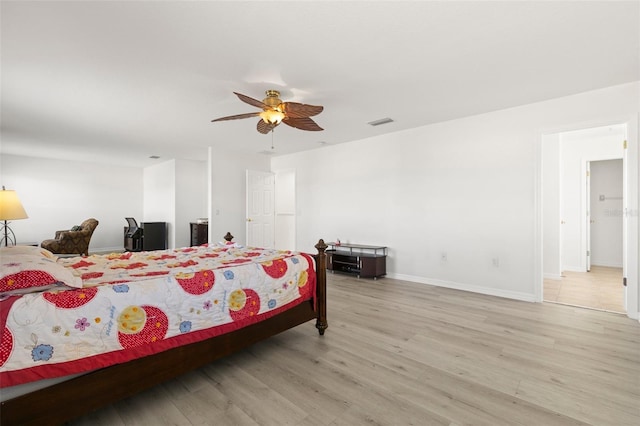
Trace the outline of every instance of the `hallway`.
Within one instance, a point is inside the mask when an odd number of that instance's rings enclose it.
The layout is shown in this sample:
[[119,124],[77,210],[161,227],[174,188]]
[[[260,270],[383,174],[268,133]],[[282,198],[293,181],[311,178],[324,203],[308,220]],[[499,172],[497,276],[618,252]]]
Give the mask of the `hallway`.
[[623,295],[624,290],[622,284],[622,268],[598,266],[592,266],[591,272],[564,272],[561,280],[544,279],[544,301],[578,306],[615,312],[625,313]]

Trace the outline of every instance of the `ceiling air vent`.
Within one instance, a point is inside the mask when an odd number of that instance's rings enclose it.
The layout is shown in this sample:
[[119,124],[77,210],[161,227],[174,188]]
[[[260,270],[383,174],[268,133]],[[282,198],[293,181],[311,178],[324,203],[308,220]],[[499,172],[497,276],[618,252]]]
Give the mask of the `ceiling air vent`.
[[388,118],[384,118],[369,122],[368,124],[372,126],[377,126],[393,122],[394,120],[390,118],[386,117]]

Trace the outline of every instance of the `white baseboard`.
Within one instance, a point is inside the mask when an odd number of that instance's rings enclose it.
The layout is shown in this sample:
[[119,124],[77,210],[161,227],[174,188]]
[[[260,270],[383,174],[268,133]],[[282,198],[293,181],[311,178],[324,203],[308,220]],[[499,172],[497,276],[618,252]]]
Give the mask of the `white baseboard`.
[[581,267],[571,266],[563,266],[563,270],[565,271],[574,272],[587,272],[585,268]]
[[543,278],[546,279],[556,280],[560,280],[562,279],[562,275],[560,274],[549,274],[545,273],[544,275],[543,273]]
[[124,252],[124,247],[120,246],[121,247],[106,247],[102,248],[96,247],[97,248],[90,247],[89,252],[89,254],[104,254],[115,253]]
[[[614,267],[619,268],[623,268],[622,264],[610,264],[606,262],[598,262],[592,261],[591,264],[593,266]],[[584,267],[574,266],[563,266],[563,270],[565,271],[574,272],[587,272],[587,271]]]
[[386,277],[402,280],[459,290],[488,295],[523,301],[532,302],[536,301],[534,294],[525,293],[499,289],[491,288],[469,284],[441,280],[415,276],[402,274],[388,273]]
[[623,267],[622,263],[614,262],[610,262],[602,261],[604,262],[594,260],[591,264],[593,266],[611,267],[614,268],[621,268]]

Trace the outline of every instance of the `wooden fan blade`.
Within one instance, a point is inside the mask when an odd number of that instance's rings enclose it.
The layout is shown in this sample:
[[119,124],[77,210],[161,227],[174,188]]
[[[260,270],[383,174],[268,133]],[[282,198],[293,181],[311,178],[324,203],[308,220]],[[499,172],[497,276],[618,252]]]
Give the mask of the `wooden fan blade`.
[[280,109],[288,116],[292,118],[302,118],[314,116],[322,112],[323,110],[323,106],[317,106],[306,104],[299,103],[295,102],[284,102],[279,105]]
[[312,131],[322,131],[323,129],[314,121],[310,117],[296,118],[289,116],[284,118],[282,122],[292,127],[297,128],[301,130]]
[[261,113],[259,112],[256,112],[252,113],[247,113],[229,116],[219,118],[212,120],[212,122],[223,121],[239,119],[249,118],[257,116]]
[[240,100],[248,104],[262,109],[269,108],[271,108],[270,107],[263,103],[263,102],[250,97],[236,92],[233,92]]
[[275,125],[269,124],[264,121],[261,118],[257,124],[257,131],[263,134],[267,134],[277,126],[277,124]]

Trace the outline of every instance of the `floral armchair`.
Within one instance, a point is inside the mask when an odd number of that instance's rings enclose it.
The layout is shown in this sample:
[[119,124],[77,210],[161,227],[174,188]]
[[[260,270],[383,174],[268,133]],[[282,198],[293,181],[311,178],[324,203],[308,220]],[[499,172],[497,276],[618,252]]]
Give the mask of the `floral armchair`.
[[46,249],[56,254],[75,254],[88,255],[88,249],[91,237],[95,229],[99,223],[97,219],[91,218],[84,221],[81,225],[74,227],[70,230],[66,230],[56,231],[55,239],[42,240],[41,247]]

